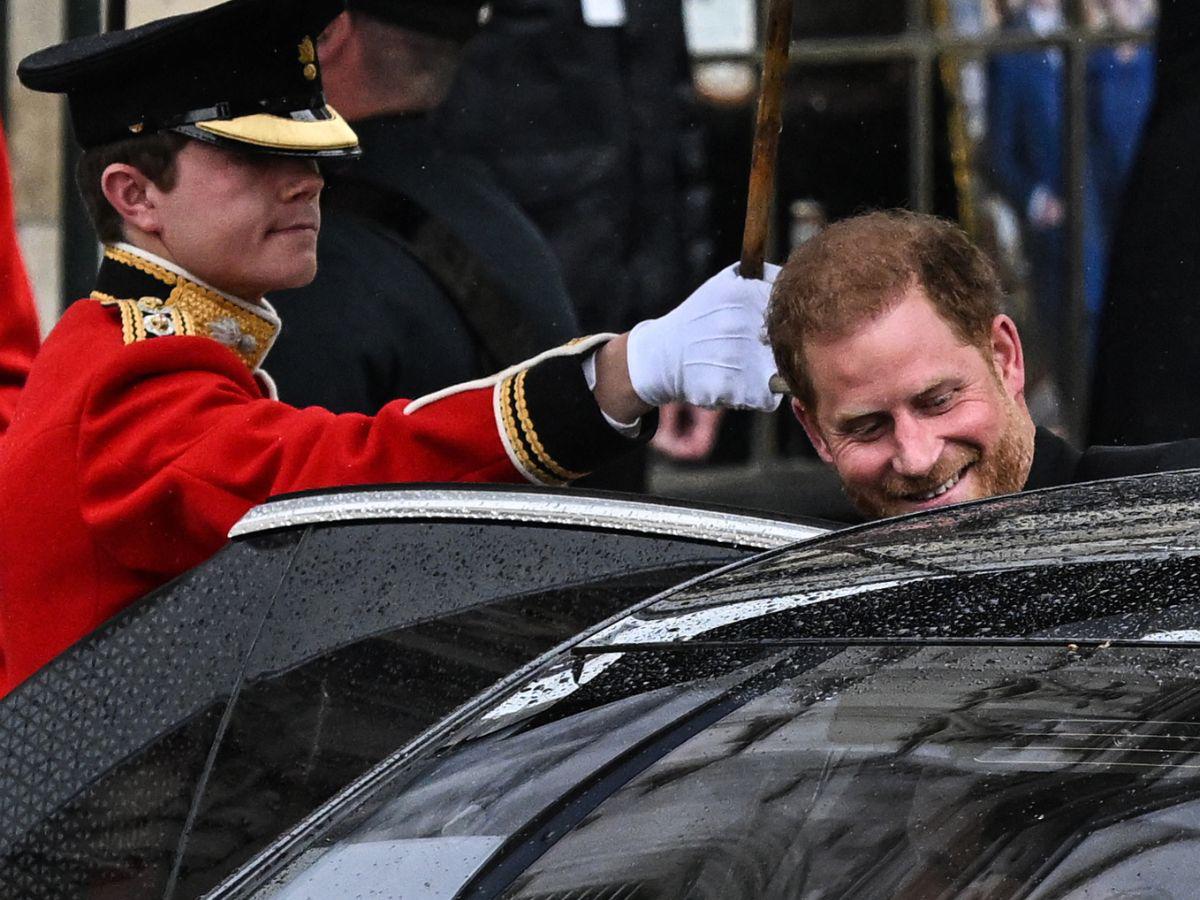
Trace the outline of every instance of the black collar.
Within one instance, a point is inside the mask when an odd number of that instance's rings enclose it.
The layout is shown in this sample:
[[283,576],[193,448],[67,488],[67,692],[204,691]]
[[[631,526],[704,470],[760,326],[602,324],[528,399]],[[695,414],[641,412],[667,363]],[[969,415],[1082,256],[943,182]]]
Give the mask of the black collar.
[[1032,490],[1065,484],[1073,481],[1082,453],[1066,441],[1047,429],[1040,427],[1036,427],[1033,458],[1030,472],[1023,490]]
[[91,297],[104,305],[118,308],[121,314],[124,340],[128,344],[154,337],[175,336],[199,336],[211,338],[228,347],[254,372],[260,368],[280,329],[280,321],[268,303],[254,304],[226,295],[141,255],[128,245],[107,246]]

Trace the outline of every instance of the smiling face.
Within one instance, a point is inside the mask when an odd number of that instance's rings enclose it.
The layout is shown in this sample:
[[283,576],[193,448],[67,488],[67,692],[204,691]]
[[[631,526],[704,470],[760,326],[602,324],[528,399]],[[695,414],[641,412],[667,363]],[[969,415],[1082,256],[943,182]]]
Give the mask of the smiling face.
[[821,457],[836,468],[847,495],[864,514],[875,517],[894,515],[1020,490],[1031,466],[1034,428],[1024,404],[1023,356],[1015,326],[1007,316],[996,316],[988,349],[962,342],[914,283],[892,306],[845,336],[806,341],[803,350],[812,386],[813,410],[793,400],[793,408]]
[[313,160],[229,150],[197,141],[189,141],[176,158],[176,181],[168,191],[148,184],[145,195],[152,207],[156,251],[200,279],[224,291],[246,299],[259,299],[265,292],[306,285],[315,276],[317,235],[320,223],[318,199],[324,182]]

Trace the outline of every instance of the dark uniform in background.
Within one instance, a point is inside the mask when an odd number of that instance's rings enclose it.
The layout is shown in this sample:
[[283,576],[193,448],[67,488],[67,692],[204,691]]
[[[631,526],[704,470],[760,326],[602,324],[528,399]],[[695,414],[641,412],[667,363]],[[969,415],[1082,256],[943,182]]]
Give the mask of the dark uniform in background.
[[571,297],[583,331],[621,331],[640,319],[662,314],[711,272],[712,254],[703,134],[698,124],[680,0],[629,0],[595,4],[582,0],[494,0],[490,20],[467,49],[455,88],[437,115],[452,144],[486,164],[546,236],[562,264]]
[[[272,372],[283,400],[298,405],[320,405],[337,412],[373,413],[396,396],[414,396],[484,375],[560,343],[579,333],[556,262],[537,231],[477,164],[437,147],[424,116],[395,116],[353,122],[365,155],[353,169],[329,178],[323,198],[318,277],[307,287],[272,295],[289,319],[272,353]],[[396,192],[414,201],[459,238],[455,245],[466,248],[491,274],[515,314],[508,326],[525,332],[520,342],[529,352],[499,354],[471,327],[450,287],[427,267],[388,219],[385,209],[353,208],[360,195],[342,205],[338,195],[360,187]],[[468,292],[478,284],[462,284]]]
[[[287,315],[287,324],[272,352],[271,369],[282,399],[296,405],[319,405],[335,411],[373,413],[396,396],[416,396],[491,373],[579,334],[557,261],[539,233],[483,166],[444,147],[434,133],[428,115],[419,112],[352,119],[364,156],[355,166],[329,174],[323,196],[317,279],[304,288],[271,295]],[[466,40],[478,15],[480,0],[377,0],[371,3],[354,0],[349,9],[416,32]]]
[[[573,307],[583,332],[620,332],[640,320],[662,314],[712,272],[711,191],[707,183],[704,133],[699,124],[680,0],[492,0],[490,19],[466,50],[454,88],[435,116],[451,145],[486,164],[503,188],[510,192],[546,238],[562,266]],[[645,453],[628,457],[582,482],[587,486],[632,491],[645,489]]]
[[1109,275],[1098,348],[1092,398],[1091,441],[1101,444],[1144,444],[1200,436],[1200,169],[1194,161],[1200,136],[1200,5],[1191,0],[1162,0],[1157,40],[1156,94],[1113,237]]

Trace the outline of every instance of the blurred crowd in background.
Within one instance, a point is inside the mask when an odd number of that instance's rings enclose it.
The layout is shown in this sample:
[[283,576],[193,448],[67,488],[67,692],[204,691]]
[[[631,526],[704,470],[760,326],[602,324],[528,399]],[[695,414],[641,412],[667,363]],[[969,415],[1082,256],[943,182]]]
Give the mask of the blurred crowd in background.
[[[322,52],[327,93],[364,139],[363,169],[330,176],[321,274],[314,286],[276,300],[287,327],[267,367],[279,380],[282,400],[369,413],[393,396],[412,396],[477,375],[572,334],[620,330],[663,311],[739,254],[757,81],[757,5],[750,0],[495,0],[484,9],[481,30],[470,27],[482,4],[466,0],[441,3],[442,15],[391,16],[386,2],[351,2],[352,30],[327,36]],[[1174,317],[1190,276],[1170,260],[1197,253],[1200,234],[1184,223],[1195,193],[1189,156],[1197,12],[1184,0],[1053,0],[796,0],[793,65],[787,80],[771,255],[779,259],[830,221],[871,208],[920,205],[958,221],[996,257],[1032,358],[1031,408],[1037,421],[1080,439],[1134,443],[1200,434],[1199,424],[1133,382],[1190,384],[1183,369],[1158,366],[1158,355],[1187,367],[1196,354],[1164,337],[1188,325]],[[713,489],[782,462],[807,465],[812,451],[784,405],[777,418],[667,409],[652,456],[600,475],[597,485],[774,505],[771,499]],[[928,82],[906,38],[940,43]],[[1153,218],[1166,193],[1180,206],[1179,223]],[[1130,423],[1128,388],[1157,426]],[[328,338],[334,329],[348,334],[343,347]],[[1148,147],[1163,158],[1139,164]],[[922,141],[932,162],[922,176]]]

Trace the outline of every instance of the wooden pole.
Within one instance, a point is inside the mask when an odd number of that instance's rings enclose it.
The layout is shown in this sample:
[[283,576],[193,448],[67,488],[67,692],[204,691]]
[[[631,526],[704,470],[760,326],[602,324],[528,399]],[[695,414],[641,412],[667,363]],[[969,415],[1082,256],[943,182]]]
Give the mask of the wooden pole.
[[782,127],[782,94],[791,40],[792,0],[769,0],[762,75],[752,156],[740,273],[745,278],[761,278],[774,188],[779,137]]
[[[782,95],[791,41],[792,0],[770,0],[764,49],[764,57],[750,175],[742,253],[739,272],[745,278],[761,278],[764,270],[765,249],[774,189],[779,137],[782,127]],[[770,390],[787,394],[787,383],[777,374],[770,378]]]

